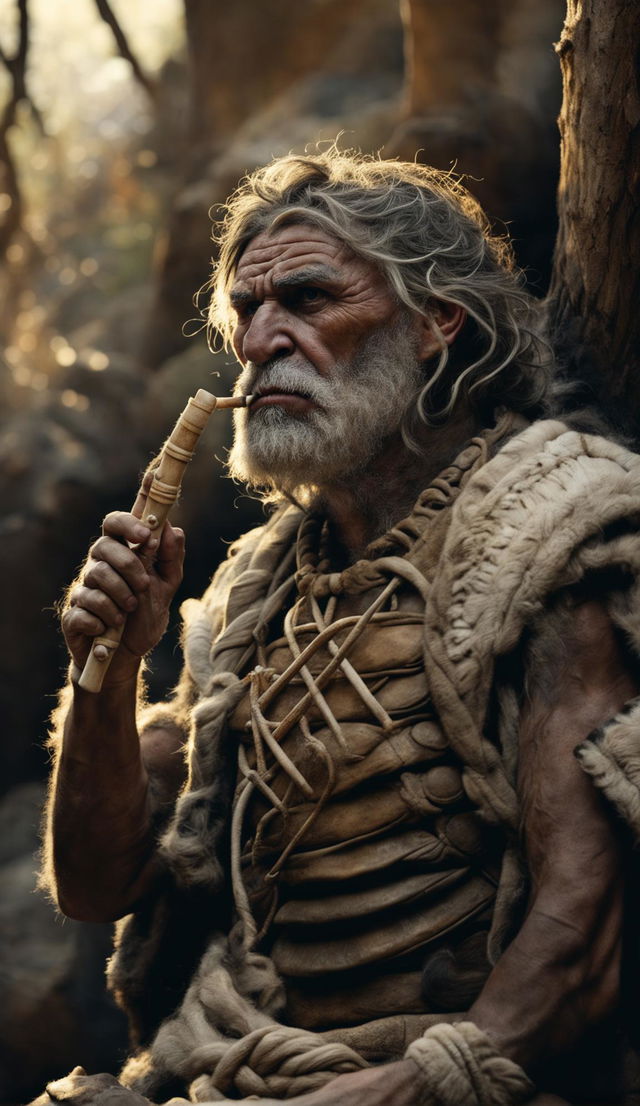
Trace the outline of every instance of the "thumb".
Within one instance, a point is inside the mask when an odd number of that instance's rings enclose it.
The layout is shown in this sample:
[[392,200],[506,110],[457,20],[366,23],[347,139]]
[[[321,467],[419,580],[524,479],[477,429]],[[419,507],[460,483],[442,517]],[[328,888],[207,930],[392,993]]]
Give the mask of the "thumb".
[[155,568],[160,577],[166,582],[176,587],[181,582],[185,548],[185,534],[181,528],[173,527],[167,523],[164,528],[155,558]]

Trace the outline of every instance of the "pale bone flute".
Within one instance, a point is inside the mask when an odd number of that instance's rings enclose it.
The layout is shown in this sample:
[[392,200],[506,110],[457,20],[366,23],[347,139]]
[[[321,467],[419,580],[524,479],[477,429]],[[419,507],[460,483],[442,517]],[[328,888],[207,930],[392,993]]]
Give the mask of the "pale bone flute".
[[[235,408],[248,406],[254,396],[217,397],[201,388],[188,402],[162,449],[146,500],[141,522],[151,529],[160,532],[173,504],[178,497],[184,472],[194,453],[195,446],[212,412],[217,408]],[[109,630],[95,639],[81,675],[78,681],[80,687],[87,691],[96,693],[101,690],[104,677],[121,639],[124,629],[123,625]]]

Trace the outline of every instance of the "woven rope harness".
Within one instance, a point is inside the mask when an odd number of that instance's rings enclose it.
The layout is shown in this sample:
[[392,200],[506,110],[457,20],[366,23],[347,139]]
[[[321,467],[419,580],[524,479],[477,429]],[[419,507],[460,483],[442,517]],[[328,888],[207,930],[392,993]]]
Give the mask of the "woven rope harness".
[[[302,793],[313,805],[309,815],[274,863],[267,878],[274,881],[293,848],[300,842],[332,793],[336,771],[326,747],[314,737],[305,714],[312,706],[344,752],[344,737],[324,693],[336,672],[345,679],[383,730],[392,727],[394,722],[349,660],[349,652],[368,626],[393,616],[394,594],[407,583],[426,601],[430,586],[429,571],[412,559],[430,529],[427,524],[455,499],[459,488],[488,458],[490,438],[473,439],[462,456],[425,491],[409,519],[395,527],[371,552],[372,558],[333,574],[317,543],[317,527],[309,518],[299,529],[295,569],[288,555],[270,570],[259,564],[236,577],[254,598],[237,603],[237,612],[213,647],[202,623],[191,643],[191,667],[197,670],[201,696],[193,713],[196,727],[191,760],[191,785],[203,800],[216,768],[207,763],[207,725],[229,715],[250,686],[253,765],[240,745],[238,749],[238,782],[232,808],[231,880],[238,921],[228,936],[214,939],[176,1015],[163,1025],[151,1048],[156,1070],[184,1077],[195,1101],[217,1101],[248,1094],[289,1098],[322,1086],[339,1074],[367,1066],[366,1061],[348,1046],[276,1022],[281,990],[272,962],[254,951],[259,936],[242,879],[241,849],[244,819],[252,796],[258,792],[271,807],[264,819],[284,811],[294,793]],[[292,660],[281,674],[270,671],[265,644],[267,625],[296,584],[300,597],[284,618],[284,632]],[[280,744],[296,726],[305,752],[323,762],[325,775],[319,794]],[[362,613],[348,618],[335,617],[338,598],[345,591],[364,594],[374,589],[374,597]],[[270,720],[270,709],[278,694],[295,678],[304,685],[301,697],[279,721]],[[165,840],[176,841],[197,804],[186,794]],[[225,651],[236,658],[232,669],[242,670],[244,657],[255,662],[247,681],[241,682],[219,662]],[[505,1098],[496,1093],[495,1102],[517,1102],[531,1089],[522,1072]],[[212,843],[202,836],[202,873],[190,879],[204,883],[216,869],[207,850]],[[453,1046],[446,1051],[452,1065],[465,1067],[468,1046]],[[272,787],[276,772],[283,772],[289,781],[283,796]],[[488,1087],[481,1097],[456,1098],[454,1103],[494,1102]],[[453,1102],[439,1085],[436,1099],[429,1090],[424,1102]],[[310,671],[320,649],[330,655],[319,671]],[[172,854],[174,870],[179,874],[178,847]],[[253,984],[246,983],[245,968],[253,972]],[[129,1085],[138,1085],[132,1069]],[[496,428],[496,438],[510,428]],[[419,1040],[429,1042],[433,1030]],[[487,1056],[493,1051],[485,1038]]]
[[[274,882],[288,858],[308,832],[334,790],[336,771],[327,747],[313,735],[306,714],[312,705],[344,754],[349,753],[342,730],[323,692],[338,672],[360,699],[364,709],[387,733],[397,725],[349,659],[349,654],[368,626],[394,621],[394,596],[403,583],[411,586],[427,604],[431,582],[410,558],[416,552],[427,524],[455,499],[464,476],[487,460],[488,443],[482,436],[473,440],[455,465],[444,471],[423,493],[412,515],[384,536],[376,547],[387,554],[354,564],[342,572],[329,572],[326,522],[320,531],[317,519],[312,516],[303,521],[298,537],[297,569],[295,577],[299,599],[289,609],[284,620],[284,634],[293,660],[279,676],[269,668],[263,636],[257,640],[257,663],[250,674],[251,732],[256,768],[251,767],[241,744],[238,749],[239,784],[235,795],[231,829],[231,874],[235,907],[242,922],[244,949],[249,953],[269,928],[277,900],[258,933],[241,876],[241,852],[243,821],[254,790],[258,789],[272,808],[260,819],[254,839],[254,852],[275,810],[286,818],[288,805],[297,791],[313,802],[311,811],[287,843],[265,877],[265,881]],[[319,795],[281,745],[297,725],[304,752],[322,761],[326,780]],[[269,720],[269,708],[296,676],[303,681],[305,691],[280,721]],[[335,617],[340,594],[364,594],[372,590],[375,596],[362,613],[346,617]],[[269,784],[280,769],[290,779],[284,797],[279,797]],[[311,670],[311,663],[324,650],[330,657],[315,675]],[[303,646],[300,639],[311,639]]]
[[[256,663],[248,677],[254,766],[250,765],[243,745],[238,746],[238,783],[234,797],[231,826],[231,879],[237,922],[230,937],[236,956],[260,969],[266,960],[253,950],[274,915],[272,910],[258,933],[242,877],[241,857],[244,821],[251,798],[258,790],[270,807],[257,826],[255,842],[275,811],[286,815],[287,806],[297,793],[312,801],[312,809],[273,864],[265,879],[275,881],[284,864],[321,812],[335,785],[335,767],[326,746],[313,735],[306,714],[312,705],[340,747],[347,754],[343,732],[323,692],[338,672],[360,699],[366,711],[386,732],[394,728],[395,722],[350,661],[349,654],[367,627],[394,619],[394,597],[401,586],[408,583],[426,605],[431,581],[412,559],[428,531],[428,523],[453,502],[465,478],[486,461],[490,445],[484,437],[475,438],[454,465],[444,471],[422,495],[413,513],[374,546],[372,559],[356,563],[340,573],[331,571],[325,548],[326,529],[319,533],[318,519],[306,518],[298,533],[296,572],[278,583],[278,594],[286,595],[295,583],[300,597],[284,617],[284,632],[292,660],[279,676],[268,665],[264,620],[257,616],[253,631]],[[212,951],[213,961],[191,985],[183,1004],[182,1021],[192,1028],[184,1043],[182,1073],[190,1082],[190,1096],[197,1101],[216,1101],[240,1095],[291,1097],[319,1088],[338,1075],[367,1067],[367,1062],[347,1045],[328,1041],[312,1033],[277,1024],[264,1014],[247,1016],[247,1032],[234,1042],[221,1034],[220,986],[225,971],[223,959]],[[318,793],[281,745],[296,726],[305,753],[323,762],[324,784]],[[279,722],[269,719],[270,706],[295,677],[303,683],[302,695]],[[345,592],[375,595],[361,614],[336,618],[339,596]],[[218,981],[215,1018],[208,1020],[205,995],[215,977]],[[155,1042],[160,1053],[171,1035],[174,1054],[177,1028],[173,1019]],[[284,794],[279,798],[271,784],[279,771],[289,778]],[[312,672],[311,663],[322,650],[329,656],[318,671]],[[264,978],[274,984],[267,969]],[[275,603],[265,604],[271,613]]]

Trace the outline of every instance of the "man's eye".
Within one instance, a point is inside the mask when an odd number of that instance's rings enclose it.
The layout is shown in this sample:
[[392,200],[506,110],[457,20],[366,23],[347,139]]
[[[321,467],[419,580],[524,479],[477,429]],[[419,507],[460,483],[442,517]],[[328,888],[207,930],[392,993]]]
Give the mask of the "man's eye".
[[241,321],[251,318],[256,312],[259,306],[258,301],[246,301],[246,302],[236,305],[235,309],[237,317]]
[[318,304],[326,299],[327,295],[323,289],[311,286],[304,286],[297,289],[296,297],[297,302],[303,305],[313,305]]

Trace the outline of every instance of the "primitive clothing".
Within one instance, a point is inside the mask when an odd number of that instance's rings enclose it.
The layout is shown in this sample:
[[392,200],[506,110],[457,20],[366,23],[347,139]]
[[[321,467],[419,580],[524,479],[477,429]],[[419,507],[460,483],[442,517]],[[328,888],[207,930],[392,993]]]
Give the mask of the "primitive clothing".
[[[483,821],[463,788],[461,762],[450,746],[432,704],[421,648],[429,578],[426,552],[417,553],[418,536],[413,536],[404,556],[414,555],[415,577],[388,554],[371,563],[388,566],[382,582],[335,575],[331,594],[318,594],[329,581],[320,570],[328,534],[319,517],[304,519],[298,535],[298,588],[277,636],[265,644],[259,672],[229,719],[230,742],[242,747],[248,768],[269,777],[269,794],[255,783],[242,828],[242,879],[263,947],[286,985],[285,1021],[309,1030],[351,1025],[390,1015],[460,1010],[473,1001],[490,969],[486,947],[502,856],[503,836]],[[416,528],[419,533],[430,523],[426,511]],[[309,699],[298,721],[286,722]]]
[[[558,596],[587,585],[600,594],[635,652],[640,652],[640,459],[618,446],[549,421],[526,428],[506,414],[493,431],[476,437],[419,498],[411,515],[373,545],[365,558],[347,568],[332,565],[328,531],[322,520],[289,506],[239,542],[201,601],[185,604],[185,672],[175,705],[151,719],[182,722],[190,714],[189,781],[161,841],[168,872],[158,897],[122,926],[111,982],[132,1011],[144,1052],[125,1069],[123,1081],[157,1100],[161,1089],[189,1085],[200,1100],[230,1084],[226,1057],[238,1037],[261,1033],[276,1021],[314,1031],[372,1061],[394,1059],[431,1024],[467,1008],[519,923],[527,889],[516,789],[518,718],[527,640]],[[628,744],[638,740],[635,707],[582,748],[583,765],[632,823],[639,803]],[[605,1091],[615,1101],[610,1070]]]

